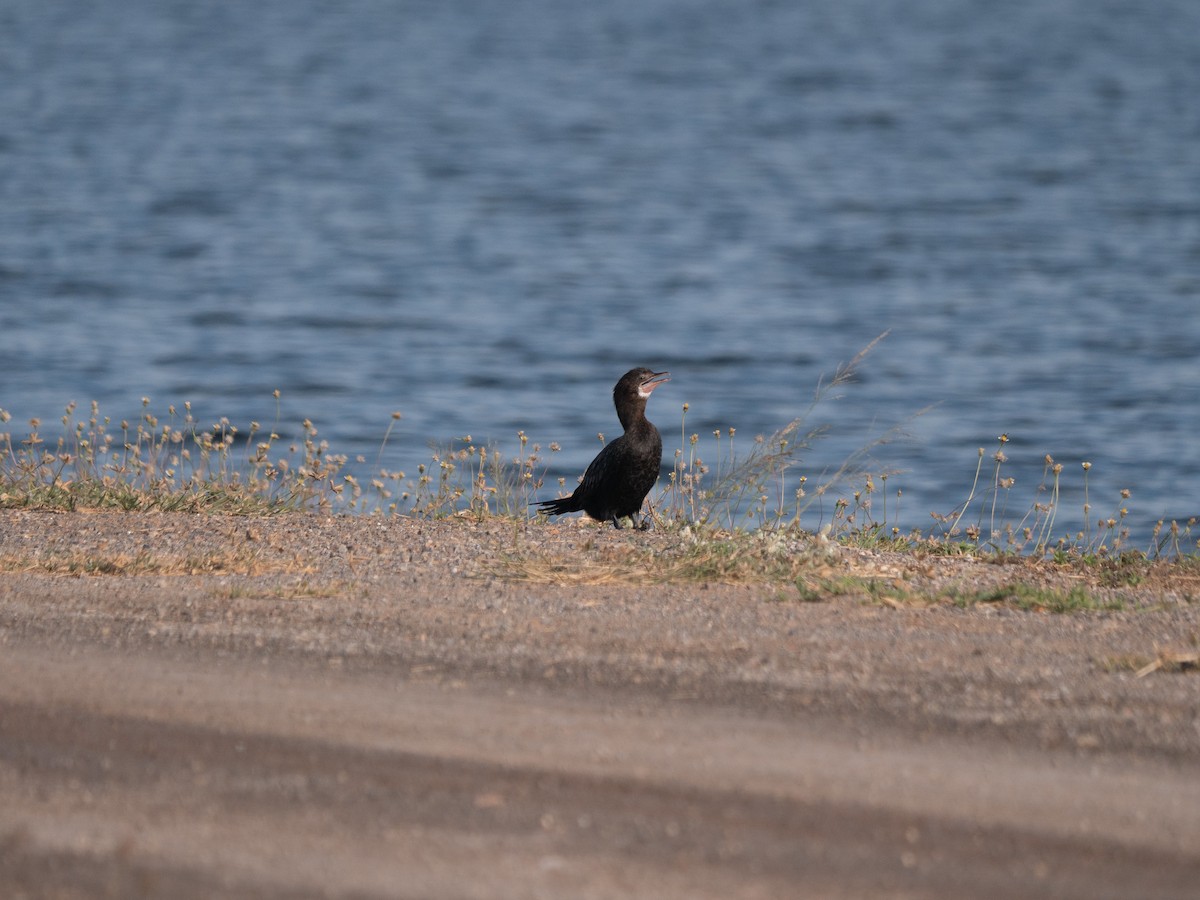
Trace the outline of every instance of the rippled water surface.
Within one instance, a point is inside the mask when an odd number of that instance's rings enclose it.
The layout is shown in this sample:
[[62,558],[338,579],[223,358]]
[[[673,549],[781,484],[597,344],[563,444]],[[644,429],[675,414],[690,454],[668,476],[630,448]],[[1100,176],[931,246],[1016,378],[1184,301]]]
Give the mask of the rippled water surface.
[[680,404],[689,402],[688,431],[769,432],[804,410],[819,380],[884,330],[891,332],[841,399],[816,411],[832,432],[804,462],[814,475],[889,426],[934,403],[909,429],[910,439],[877,449],[877,469],[898,469],[905,519],[920,526],[966,497],[979,448],[1006,431],[1016,498],[1027,506],[1048,451],[1075,471],[1093,460],[1093,506],[1107,515],[1126,486],[1138,521],[1200,513],[1200,101],[1200,3],[1179,2],[720,2],[521,0],[509,3],[376,0],[213,3],[131,0],[118,4],[17,1],[0,6],[0,403],[16,420],[56,418],[66,401],[98,400],[114,419],[189,399],[201,418],[272,421],[279,388],[285,423],[311,417],[336,450],[374,459],[393,409],[404,413],[384,461],[406,468],[427,457],[426,442],[467,434],[513,446],[515,431],[564,446],[557,464],[572,477],[596,450],[595,432],[615,432],[608,391],[621,372],[641,363],[675,373],[650,406],[671,451],[678,443]]

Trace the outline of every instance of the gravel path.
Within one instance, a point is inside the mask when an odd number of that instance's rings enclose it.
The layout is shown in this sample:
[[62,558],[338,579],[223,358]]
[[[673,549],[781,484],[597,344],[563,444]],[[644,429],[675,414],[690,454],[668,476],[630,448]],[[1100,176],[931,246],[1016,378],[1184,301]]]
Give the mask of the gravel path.
[[[1200,677],[1168,666],[1139,678],[1136,670],[1200,640],[1200,584],[1187,568],[1159,567],[1117,586],[1060,568],[788,544],[775,552],[799,557],[824,594],[777,583],[651,582],[688,548],[687,537],[558,524],[294,516],[259,519],[156,514],[60,513],[0,510],[0,881],[9,897],[1114,897],[1195,897],[1200,889]],[[1123,610],[1050,615],[1001,601],[960,606],[941,599],[1017,582],[1120,600]]]

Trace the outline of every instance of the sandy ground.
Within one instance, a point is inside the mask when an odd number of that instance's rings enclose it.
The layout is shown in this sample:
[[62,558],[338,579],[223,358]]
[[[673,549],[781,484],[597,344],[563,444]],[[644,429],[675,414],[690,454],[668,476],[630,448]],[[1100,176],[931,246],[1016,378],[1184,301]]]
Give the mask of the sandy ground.
[[[602,581],[603,560],[651,552],[668,561],[682,538],[582,526],[293,516],[264,519],[136,514],[0,511],[0,884],[4,898],[613,897],[1195,898],[1200,895],[1200,676],[1185,670],[1134,674],[1163,649],[1193,647],[1200,633],[1200,583],[1186,571],[1161,570],[1134,587],[1093,588],[1123,597],[1124,611],[1047,614],[1004,603],[884,602],[850,592],[813,601],[786,585],[539,583],[512,577],[529,558],[559,580]],[[1069,585],[1082,577],[1058,570],[837,549],[820,557],[821,569],[936,591],[1033,579]],[[577,562],[599,560],[580,580]]]

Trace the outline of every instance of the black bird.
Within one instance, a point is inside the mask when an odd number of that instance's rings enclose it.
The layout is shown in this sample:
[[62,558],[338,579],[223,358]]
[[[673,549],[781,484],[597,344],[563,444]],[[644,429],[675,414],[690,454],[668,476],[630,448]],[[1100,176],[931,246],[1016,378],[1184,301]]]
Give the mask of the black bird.
[[613,388],[613,399],[624,433],[603,448],[589,465],[580,484],[569,497],[537,503],[540,512],[555,515],[582,510],[593,519],[610,522],[619,529],[619,518],[628,517],[633,520],[659,475],[663,445],[659,432],[645,416],[647,399],[656,387],[669,380],[669,372],[654,372],[646,368],[637,368],[627,372]]

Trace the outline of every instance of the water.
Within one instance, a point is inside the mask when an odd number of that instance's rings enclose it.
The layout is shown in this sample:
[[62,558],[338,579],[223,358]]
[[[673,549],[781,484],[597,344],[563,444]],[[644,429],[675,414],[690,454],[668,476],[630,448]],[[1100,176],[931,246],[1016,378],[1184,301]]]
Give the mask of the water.
[[1135,522],[1199,514],[1200,327],[1200,4],[1177,2],[862,0],[835,3],[516,0],[510,3],[279,0],[250,4],[130,0],[121,4],[11,0],[0,7],[0,399],[16,420],[55,419],[66,402],[97,400],[114,419],[189,400],[202,420],[273,421],[278,387],[286,425],[310,416],[335,450],[374,460],[393,409],[404,412],[383,462],[411,471],[433,441],[467,434],[515,448],[515,431],[563,445],[555,472],[573,478],[616,425],[607,392],[623,370],[642,363],[675,373],[650,406],[673,450],[684,400],[690,433],[735,426],[743,444],[805,410],[817,382],[885,329],[891,332],[841,399],[816,411],[832,435],[809,453],[802,470],[815,474],[927,405],[907,439],[875,450],[875,469],[896,469],[904,520],[920,527],[967,496],[978,449],[1006,431],[1016,505],[1029,505],[1045,452],[1062,461],[1077,506],[1080,461],[1092,460],[1092,505],[1107,516],[1126,487]]

